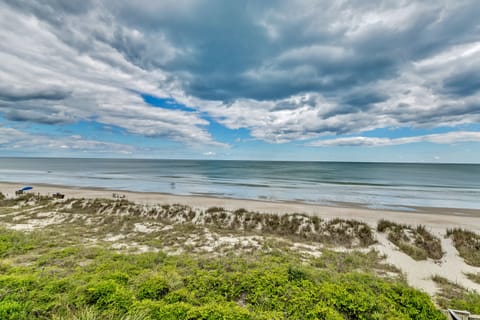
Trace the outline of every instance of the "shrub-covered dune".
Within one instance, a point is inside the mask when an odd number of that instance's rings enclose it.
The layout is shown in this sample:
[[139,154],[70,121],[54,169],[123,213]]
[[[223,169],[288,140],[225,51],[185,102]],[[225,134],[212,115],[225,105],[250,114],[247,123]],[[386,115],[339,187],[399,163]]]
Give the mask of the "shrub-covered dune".
[[[181,205],[144,205],[123,200],[99,199],[72,199],[59,200],[49,197],[28,194],[17,198],[3,198],[0,193],[0,319],[139,319],[404,319],[445,319],[433,301],[444,307],[459,306],[473,311],[480,296],[458,286],[455,295],[442,294],[437,300],[408,285],[405,277],[397,267],[386,264],[385,256],[378,254],[375,230],[363,222],[336,218],[327,220],[301,214],[273,215],[240,210],[230,211],[215,207],[203,210]],[[441,258],[442,251],[437,239],[422,229],[388,223],[388,228],[380,228],[382,232],[408,235],[408,244],[429,258]]]
[[48,240],[55,234],[23,233],[0,229],[0,253],[2,260],[0,267],[0,319],[242,319],[444,319],[427,295],[411,288],[399,277],[381,278],[372,271],[376,268],[391,268],[380,263],[380,257],[374,253],[342,253],[326,252],[322,257],[304,261],[296,256],[278,251],[247,256],[232,255],[213,258],[187,255],[169,256],[162,253],[121,254],[98,247],[86,247],[80,244],[59,249],[56,245],[48,246]]

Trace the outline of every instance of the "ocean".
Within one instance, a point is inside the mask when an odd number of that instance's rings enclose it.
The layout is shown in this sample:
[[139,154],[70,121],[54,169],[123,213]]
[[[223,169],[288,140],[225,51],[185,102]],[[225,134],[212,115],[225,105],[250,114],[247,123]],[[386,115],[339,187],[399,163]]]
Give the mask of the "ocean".
[[205,160],[157,160],[123,159],[30,158],[0,158],[0,181],[7,182],[54,184],[81,187],[95,187],[134,191],[168,193],[182,195],[203,195],[221,197],[283,201],[297,201],[327,205],[336,205],[340,203],[351,203],[373,208],[409,210],[414,206],[480,209],[480,164],[422,164],[400,163],[310,162],[227,161]]

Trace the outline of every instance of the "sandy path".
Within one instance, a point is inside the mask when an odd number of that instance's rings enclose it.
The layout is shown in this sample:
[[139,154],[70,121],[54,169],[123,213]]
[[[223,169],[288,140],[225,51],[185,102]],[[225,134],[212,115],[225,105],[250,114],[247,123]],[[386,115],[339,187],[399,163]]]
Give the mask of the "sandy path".
[[437,285],[431,280],[432,276],[437,275],[441,276],[468,289],[475,290],[480,293],[480,285],[472,281],[466,277],[465,273],[473,273],[480,272],[480,268],[467,265],[462,258],[458,256],[458,252],[452,244],[452,240],[441,237],[442,245],[445,254],[441,261],[437,263],[431,260],[417,261],[397,249],[391,242],[387,240],[385,234],[377,233],[378,244],[374,246],[379,252],[386,255],[387,262],[400,268],[406,276],[409,284],[415,287],[423,290],[432,295],[437,292]]
[[[379,219],[387,219],[395,222],[413,225],[424,225],[433,233],[441,239],[443,248],[446,254],[440,262],[429,261],[416,261],[397,249],[383,234],[377,234],[378,244],[373,247],[387,256],[387,262],[399,267],[405,274],[410,285],[426,291],[430,294],[435,294],[437,287],[430,277],[437,274],[465,287],[480,292],[480,285],[469,280],[464,273],[475,273],[480,272],[480,268],[469,266],[459,256],[450,239],[443,239],[446,229],[456,227],[465,228],[480,233],[480,210],[473,210],[438,208],[421,208],[416,212],[410,212],[368,209],[357,207],[331,207],[293,202],[275,202],[192,196],[183,196],[155,193],[144,193],[68,187],[34,184],[34,191],[42,194],[63,193],[68,197],[83,198],[107,198],[112,199],[113,192],[125,195],[127,200],[148,204],[159,203],[170,204],[179,203],[202,209],[214,206],[223,207],[230,210],[244,208],[248,210],[269,213],[303,213],[329,219],[338,217],[363,221],[375,228]],[[0,192],[12,196],[15,190],[22,186],[22,184],[0,183]]]

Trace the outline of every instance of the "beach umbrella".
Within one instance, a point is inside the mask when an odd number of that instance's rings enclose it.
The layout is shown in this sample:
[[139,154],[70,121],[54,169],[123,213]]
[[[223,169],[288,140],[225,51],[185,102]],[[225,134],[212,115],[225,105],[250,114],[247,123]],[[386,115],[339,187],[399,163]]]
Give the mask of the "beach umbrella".
[[26,186],[24,187],[20,190],[25,191],[32,190],[34,188],[30,186]]

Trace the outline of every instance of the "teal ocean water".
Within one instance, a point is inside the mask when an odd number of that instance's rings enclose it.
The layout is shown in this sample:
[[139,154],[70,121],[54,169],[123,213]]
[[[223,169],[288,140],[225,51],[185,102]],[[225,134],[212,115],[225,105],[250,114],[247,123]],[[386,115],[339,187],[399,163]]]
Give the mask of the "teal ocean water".
[[299,201],[331,205],[340,202],[356,203],[376,208],[391,207],[408,209],[407,206],[423,206],[480,209],[480,164],[425,164],[330,162],[294,162],[163,160],[35,158],[0,158],[0,181],[7,182],[43,183],[85,187],[98,187],[125,190],[169,193],[183,195],[207,195],[224,197],[286,201]]

